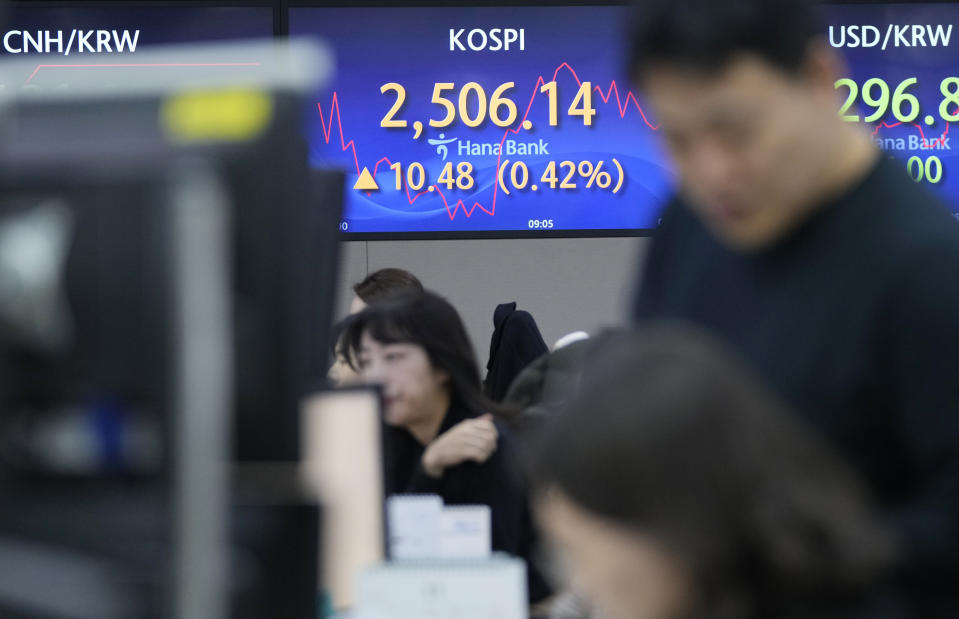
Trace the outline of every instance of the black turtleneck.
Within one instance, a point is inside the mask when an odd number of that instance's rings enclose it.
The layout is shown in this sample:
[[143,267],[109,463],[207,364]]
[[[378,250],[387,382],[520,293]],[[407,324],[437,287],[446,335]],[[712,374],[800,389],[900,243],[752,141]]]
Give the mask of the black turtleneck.
[[718,242],[680,199],[669,205],[649,252],[634,315],[641,322],[662,318],[689,321],[720,336],[808,422],[830,440],[864,476],[888,518],[903,539],[906,555],[899,582],[925,619],[959,617],[959,285],[959,225],[946,208],[908,178],[902,164],[883,156],[867,176],[834,202],[826,204],[787,237],[764,251],[748,253],[733,251]]

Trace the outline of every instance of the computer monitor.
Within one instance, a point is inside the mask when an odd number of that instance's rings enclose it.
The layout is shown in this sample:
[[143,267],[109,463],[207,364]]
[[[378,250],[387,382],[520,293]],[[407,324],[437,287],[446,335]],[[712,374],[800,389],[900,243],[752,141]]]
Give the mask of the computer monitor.
[[[4,507],[0,516],[0,546],[18,551],[0,556],[0,572],[11,567],[11,557],[33,557],[23,566],[61,566],[62,572],[36,568],[33,592],[0,589],[0,615],[40,617],[221,617],[230,612],[223,585],[248,608],[298,609],[286,616],[311,616],[315,607],[316,511],[306,500],[293,510],[261,503],[230,510],[228,460],[294,460],[298,453],[298,400],[324,376],[337,248],[340,176],[308,171],[304,147],[299,142],[300,94],[323,78],[330,65],[319,52],[304,47],[244,49],[259,61],[244,74],[129,74],[118,91],[84,83],[59,92],[20,91],[0,104],[0,285],[7,290],[0,304],[0,360],[5,370],[0,388],[0,441],[5,448],[0,474]],[[237,48],[204,50],[207,58],[237,54]],[[74,602],[86,592],[103,604],[84,607]],[[155,446],[154,458],[138,459],[143,444]],[[163,60],[195,51],[165,50]],[[74,586],[51,586],[57,574]]]
[[[348,173],[347,205],[340,226],[351,240],[440,239],[645,235],[657,227],[663,206],[678,188],[676,171],[661,135],[659,118],[626,71],[628,1],[529,2],[451,1],[289,0],[290,35],[323,37],[336,51],[338,68],[335,80],[309,101],[307,133],[314,164],[339,167]],[[959,175],[949,133],[959,107],[959,87],[953,53],[959,7],[957,2],[868,2],[824,2],[819,37],[844,56],[848,66],[836,82],[836,108],[845,121],[863,125],[887,154],[900,159],[902,168],[941,199],[959,218]]]
[[[210,159],[222,176],[227,198],[236,207],[231,210],[233,273],[231,286],[235,385],[234,456],[241,461],[296,460],[299,398],[307,387],[315,385],[326,370],[328,326],[332,320],[332,287],[338,257],[337,224],[342,196],[341,175],[308,168],[300,126],[302,101],[291,92],[297,78],[314,82],[329,73],[329,61],[325,59],[313,75],[296,76],[296,68],[280,74],[273,70],[282,62],[309,64],[270,45],[227,45],[156,50],[141,57],[145,64],[179,64],[191,58],[205,57],[211,66],[193,68],[186,72],[131,72],[125,67],[76,75],[70,90],[20,93],[15,125],[8,127],[7,157],[22,162],[56,162],[66,169],[95,154],[109,160],[108,166],[123,165],[130,153],[162,155],[171,152]],[[256,59],[256,65],[224,73],[215,66],[239,57]],[[102,87],[122,78],[124,89]],[[272,81],[279,83],[266,95],[261,86]],[[19,66],[12,66],[8,72],[19,74]],[[158,90],[167,83],[171,93]]]
[[177,390],[173,361],[177,348],[174,291],[172,248],[173,212],[168,203],[170,185],[163,160],[133,155],[124,166],[102,166],[95,156],[69,169],[4,160],[0,168],[0,280],[6,291],[0,303],[0,372],[4,377],[0,402],[0,442],[5,448],[0,470],[0,493],[5,497],[0,519],[0,613],[4,617],[67,617],[81,619],[164,616],[163,604],[174,587],[163,565],[169,565],[173,537],[171,466],[172,416]]
[[622,71],[626,6],[586,6],[586,2],[520,2],[508,7],[488,2],[381,2],[322,0],[292,0],[289,15],[290,35],[320,37],[335,49],[338,69],[331,85],[312,97],[307,114],[311,161],[320,167],[338,166],[348,173],[347,200],[341,227],[347,237],[355,240],[567,236],[614,236],[644,234],[656,227],[662,204],[674,190],[674,174],[659,141],[658,122]]

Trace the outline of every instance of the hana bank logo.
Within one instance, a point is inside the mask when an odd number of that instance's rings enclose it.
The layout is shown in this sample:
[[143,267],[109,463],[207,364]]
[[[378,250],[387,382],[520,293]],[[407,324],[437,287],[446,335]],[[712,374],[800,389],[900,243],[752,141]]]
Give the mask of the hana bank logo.
[[439,139],[428,139],[429,144],[437,147],[436,152],[442,156],[442,160],[445,161],[448,155],[448,149],[446,145],[457,140],[454,138],[445,139],[445,133],[439,133]]

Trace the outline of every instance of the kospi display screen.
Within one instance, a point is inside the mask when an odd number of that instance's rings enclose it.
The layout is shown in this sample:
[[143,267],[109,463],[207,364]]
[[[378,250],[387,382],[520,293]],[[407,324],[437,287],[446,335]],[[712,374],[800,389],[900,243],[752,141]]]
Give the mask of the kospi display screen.
[[[290,35],[317,35],[329,41],[338,59],[333,88],[317,94],[307,113],[312,164],[344,168],[349,173],[349,194],[340,228],[348,234],[373,238],[641,234],[655,227],[663,204],[675,189],[676,179],[659,139],[657,120],[623,74],[625,6],[324,6],[290,8]],[[959,184],[949,128],[959,116],[959,70],[953,24],[959,21],[959,4],[832,4],[825,7],[822,38],[848,58],[849,71],[836,82],[837,110],[846,122],[864,124],[882,150],[901,159],[907,172],[959,211]]]
[[[112,79],[123,79],[124,72],[145,71],[170,71],[187,72],[198,67],[210,67],[205,58],[195,58],[188,62],[143,64],[137,62],[137,53],[160,44],[192,43],[248,39],[265,39],[273,36],[273,10],[266,2],[261,6],[207,6],[197,3],[175,5],[143,2],[88,3],[84,2],[54,2],[32,3],[9,3],[0,27],[0,60],[33,58],[37,61],[23,76],[16,76],[17,82],[0,84],[0,88],[21,88],[38,89],[69,88],[70,84],[95,72],[109,71]],[[223,71],[240,70],[256,60],[238,57],[235,63],[218,62]]]
[[311,156],[314,166],[337,165],[351,174],[342,230],[348,233],[429,236],[547,234],[559,231],[609,234],[648,229],[656,226],[660,204],[672,193],[672,175],[656,138],[656,123],[621,76],[623,7],[568,6],[546,7],[291,7],[290,35],[319,35],[329,42],[337,57],[333,89],[318,94],[308,114]]

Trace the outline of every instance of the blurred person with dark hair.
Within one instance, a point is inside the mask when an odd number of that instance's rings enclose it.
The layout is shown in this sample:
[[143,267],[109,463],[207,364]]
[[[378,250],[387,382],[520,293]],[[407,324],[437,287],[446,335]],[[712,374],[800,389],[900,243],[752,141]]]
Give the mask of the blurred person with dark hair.
[[535,436],[543,425],[576,391],[584,362],[593,343],[585,332],[580,331],[566,336],[556,343],[552,352],[542,356],[522,370],[512,383],[503,401],[513,409],[509,411],[510,428],[522,439],[528,436]]
[[[349,316],[359,312],[372,303],[398,294],[409,293],[421,293],[425,290],[419,279],[408,271],[397,268],[384,268],[373,272],[361,281],[354,284],[352,288],[354,295],[349,308]],[[335,385],[342,386],[358,382],[359,378],[348,359],[343,356],[344,349],[338,344],[343,325],[338,323],[334,328],[334,348],[333,353],[334,361],[328,372],[327,378]]]
[[395,296],[375,303],[348,319],[342,341],[364,382],[382,385],[387,429],[387,494],[423,493],[440,495],[446,505],[481,504],[490,506],[492,547],[527,560],[530,602],[540,602],[550,594],[531,557],[535,539],[525,486],[509,432],[493,415],[500,409],[483,394],[478,363],[459,313],[444,299],[430,292]]
[[896,553],[893,537],[870,507],[865,490],[850,468],[812,431],[785,410],[783,404],[713,340],[699,332],[661,326],[610,339],[588,365],[582,389],[549,425],[534,452],[533,467],[540,521],[566,557],[571,581],[610,619],[888,619],[910,617],[884,575]]
[[904,544],[904,559],[897,574],[924,619],[959,617],[959,364],[959,287],[952,282],[959,269],[959,228],[947,210],[908,177],[902,163],[881,155],[862,126],[841,121],[835,83],[845,69],[838,53],[827,44],[815,7],[801,0],[649,0],[638,4],[631,36],[630,73],[649,104],[679,173],[679,195],[667,206],[647,257],[635,312],[638,321],[663,318],[687,320],[720,336],[800,415],[826,437],[863,476]]
[[401,293],[424,293],[424,287],[418,278],[410,272],[399,268],[384,268],[373,272],[361,281],[353,285],[352,289],[355,295],[350,307],[350,314],[357,313],[373,302]]

